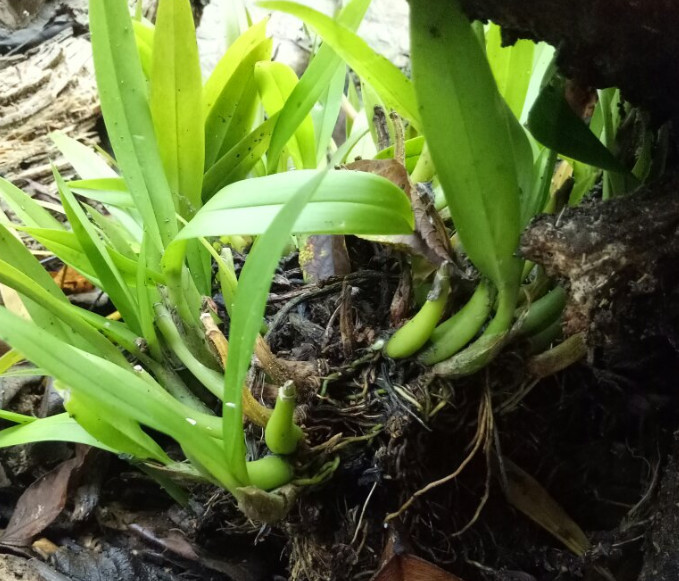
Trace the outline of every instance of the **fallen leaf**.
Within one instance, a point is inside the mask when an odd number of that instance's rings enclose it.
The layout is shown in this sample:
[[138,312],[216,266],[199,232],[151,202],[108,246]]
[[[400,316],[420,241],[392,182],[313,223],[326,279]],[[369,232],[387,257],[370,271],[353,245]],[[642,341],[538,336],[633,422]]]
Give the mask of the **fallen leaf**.
[[432,564],[425,560],[410,554],[394,555],[380,570],[372,581],[462,581],[462,579]]
[[529,474],[506,458],[504,462],[507,480],[506,496],[510,504],[559,540],[576,555],[583,555],[591,546],[588,539],[582,530],[544,488]]
[[57,284],[64,292],[66,294],[77,294],[91,291],[95,288],[88,280],[79,273],[65,264],[59,271],[50,272],[50,274]]
[[408,173],[401,163],[393,159],[383,160],[358,160],[345,166],[348,170],[368,172],[386,178],[403,190],[410,198],[414,216],[415,230],[412,234],[388,236],[360,236],[368,240],[391,245],[402,251],[422,256],[438,267],[445,262],[451,261],[452,253],[448,236],[443,221],[433,205],[433,198],[428,191],[425,185],[419,183],[414,189],[410,181]]
[[411,545],[407,532],[399,521],[392,521],[389,526],[389,534],[380,561],[381,567],[371,581],[463,581],[462,579],[411,553]]
[[20,497],[8,524],[0,537],[0,546],[15,547],[19,548],[30,546],[34,537],[40,533],[54,521],[61,513],[65,507],[69,491],[79,479],[81,475],[90,451],[88,446],[76,446],[76,456],[63,462],[31,484]]
[[299,260],[305,282],[310,283],[318,283],[333,277],[344,277],[352,271],[344,236],[338,235],[311,235],[304,238],[299,250]]

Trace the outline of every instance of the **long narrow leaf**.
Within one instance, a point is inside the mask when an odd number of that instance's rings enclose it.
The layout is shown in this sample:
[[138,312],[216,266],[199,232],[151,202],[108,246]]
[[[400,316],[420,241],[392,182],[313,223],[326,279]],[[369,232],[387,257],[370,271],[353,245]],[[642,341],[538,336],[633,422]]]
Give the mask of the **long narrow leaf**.
[[102,290],[106,291],[132,330],[141,333],[138,315],[138,308],[135,300],[112,258],[107,247],[100,238],[98,233],[59,174],[55,171],[55,177],[64,207],[66,211],[74,233],[93,267],[102,285]]
[[142,424],[175,438],[199,464],[232,492],[241,484],[221,460],[222,450],[212,437],[206,436],[199,423],[203,421],[202,414],[178,402],[158,385],[112,363],[74,348],[44,333],[37,327],[13,315],[4,308],[0,306],[0,337],[32,361],[69,386],[71,390],[76,390],[95,401],[100,409],[105,409],[113,416],[129,417]]
[[[243,99],[248,98],[251,90],[257,91],[254,82],[254,67],[256,62],[270,59],[272,45],[271,40],[265,38],[266,21],[262,21],[250,29],[235,42],[220,61],[205,85],[204,92],[205,132],[205,170],[210,169],[216,160],[235,144],[242,139],[245,134],[246,121],[251,120],[251,115],[239,105]],[[250,100],[249,105],[257,105]]]
[[244,114],[237,116],[241,102],[248,99],[253,102],[249,94],[253,88],[256,96],[256,85],[254,85],[254,68],[256,63],[270,58],[272,45],[272,41],[268,39],[255,46],[242,60],[230,78],[211,109],[205,122],[205,169],[209,169],[222,153],[227,150],[241,139],[242,123],[237,123],[238,118],[242,119]]
[[24,225],[37,227],[58,229],[63,230],[63,225],[57,220],[46,210],[38,204],[28,195],[5,179],[0,176],[0,194],[17,217]]
[[188,0],[164,0],[159,3],[154,38],[153,55],[150,84],[150,105],[159,148],[168,181],[173,194],[178,200],[179,213],[186,219],[190,218],[201,205],[201,195],[205,148],[203,122],[198,112],[202,110],[202,80],[191,5]]
[[21,227],[17,229],[27,233],[33,238],[41,244],[66,264],[78,272],[90,281],[94,286],[101,287],[101,284],[91,263],[82,248],[75,234],[71,231]]
[[117,452],[95,439],[72,418],[66,412],[19,425],[0,431],[0,447],[4,447],[46,441],[60,441],[85,444],[112,452]]
[[343,62],[331,79],[326,92],[320,97],[319,101],[322,108],[321,115],[316,117],[317,123],[316,155],[317,163],[320,167],[327,161],[328,147],[338,121],[343,97],[347,71]]
[[55,144],[62,154],[71,165],[82,180],[109,180],[120,179],[115,170],[109,166],[105,159],[88,147],[59,131],[50,134],[50,138]]
[[529,40],[517,40],[512,46],[502,47],[501,29],[498,25],[491,23],[490,28],[486,36],[486,54],[497,84],[500,93],[517,119],[521,117],[531,77],[535,48],[535,43]]
[[99,336],[91,337],[79,331],[78,321],[73,319],[72,306],[63,292],[27,248],[8,231],[4,226],[0,226],[0,282],[19,292],[23,303],[32,319],[37,325],[68,343],[84,348],[89,348],[95,352],[108,355],[114,360],[118,354],[111,344],[105,345],[105,339]]
[[219,189],[239,180],[244,179],[267,151],[278,117],[276,113],[252,131],[220,158],[215,163],[205,174],[203,184],[203,199],[207,202]]
[[[66,301],[61,300],[38,285],[28,276],[5,261],[0,260],[0,282],[12,288],[28,299],[33,303],[26,303],[34,321],[43,328],[46,333],[51,333],[91,353],[105,357],[124,367],[129,367],[125,358],[105,337],[101,335],[84,320],[79,316],[78,309]],[[43,310],[48,312],[50,317],[41,316],[37,317],[34,305],[39,305],[42,314]],[[55,317],[60,325],[55,324]],[[69,332],[59,331],[64,328]]]
[[90,27],[96,76],[104,119],[116,158],[149,234],[149,242],[155,250],[157,261],[163,248],[174,236],[178,230],[172,194],[163,167],[155,136],[147,95],[146,81],[141,68],[126,0],[90,0]]
[[294,15],[316,30],[323,40],[365,81],[375,89],[388,107],[394,109],[404,118],[410,121],[416,128],[420,128],[420,118],[414,91],[409,79],[392,63],[369,47],[367,43],[348,28],[319,12],[297,3],[285,1],[267,0],[258,4],[266,9],[279,10]]
[[564,97],[564,89],[563,80],[556,76],[542,89],[531,110],[528,117],[528,127],[536,139],[545,146],[555,150],[559,153],[581,162],[613,172],[626,173],[625,168],[589,129],[582,119],[575,114]]
[[[279,158],[286,144],[327,88],[334,85],[333,80],[340,70],[344,71],[346,67],[340,56],[334,52],[328,44],[322,44],[316,55],[309,65],[284,106],[272,137],[267,160],[267,173],[273,173],[278,164]],[[354,0],[345,6],[338,16],[338,21],[350,30],[355,31],[364,16],[371,0]],[[323,155],[328,144],[319,139],[318,146],[323,148]],[[323,136],[323,132],[319,132],[319,138]]]
[[501,289],[518,284],[519,262],[514,256],[519,237],[519,186],[513,155],[507,155],[514,150],[508,117],[510,113],[498,92],[488,63],[467,19],[457,1],[431,0],[412,0],[411,5],[411,35],[413,76],[426,139],[457,230],[466,251],[475,265]]
[[[277,62],[260,62],[255,65],[255,78],[266,113],[270,117],[281,110],[298,83],[297,77],[292,69],[287,65]],[[299,126],[287,145],[288,149],[297,169],[313,169],[316,165],[315,139],[313,121],[308,115]]]
[[225,383],[223,417],[223,430],[225,450],[230,465],[234,467],[238,466],[238,475],[248,477],[245,462],[245,445],[242,430],[242,388],[252,355],[256,338],[260,330],[269,290],[269,284],[261,284],[265,281],[270,281],[283,249],[289,237],[297,218],[314,195],[326,175],[322,173],[315,173],[297,189],[276,215],[267,230],[256,242],[241,273],[232,310],[233,314],[229,333],[230,351],[225,372]]
[[126,209],[135,207],[134,200],[127,190],[124,180],[121,178],[109,178],[111,179],[89,180],[74,180],[67,183],[74,193],[101,203],[111,206],[115,206]]

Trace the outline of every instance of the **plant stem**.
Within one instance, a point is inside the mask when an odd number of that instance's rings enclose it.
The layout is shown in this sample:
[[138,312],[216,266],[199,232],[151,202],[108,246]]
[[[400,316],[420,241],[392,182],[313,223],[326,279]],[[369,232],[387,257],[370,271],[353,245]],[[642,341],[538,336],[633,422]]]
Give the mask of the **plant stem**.
[[294,413],[296,401],[296,391],[294,383],[289,381],[279,388],[278,395],[274,409],[265,429],[265,441],[269,449],[276,454],[292,454],[295,450],[302,434],[300,429],[294,423]]
[[450,271],[449,264],[445,263],[438,269],[433,285],[426,302],[416,314],[391,337],[386,346],[385,353],[391,358],[402,358],[411,356],[423,346],[430,338],[445,309],[450,292]]
[[516,305],[518,297],[518,287],[507,287],[498,291],[497,308],[495,315],[484,332],[484,336],[489,336],[504,333],[509,330],[514,319]]
[[482,281],[477,287],[471,298],[457,313],[436,327],[431,336],[430,346],[417,358],[424,364],[432,365],[452,356],[473,339],[487,319],[492,307],[492,296],[489,282]]
[[425,141],[420,156],[411,175],[411,180],[413,184],[423,182],[428,182],[432,180],[436,171],[429,150],[427,143]]
[[184,342],[174,322],[170,313],[162,303],[158,303],[154,307],[156,314],[156,323],[167,344],[179,359],[203,385],[206,388],[214,395],[221,400],[223,396],[223,379],[221,375],[203,364],[194,356]]
[[160,363],[146,356],[140,354],[138,357],[141,363],[153,373],[159,383],[176,399],[182,403],[195,410],[208,415],[212,413],[202,400],[191,391],[177,374]]

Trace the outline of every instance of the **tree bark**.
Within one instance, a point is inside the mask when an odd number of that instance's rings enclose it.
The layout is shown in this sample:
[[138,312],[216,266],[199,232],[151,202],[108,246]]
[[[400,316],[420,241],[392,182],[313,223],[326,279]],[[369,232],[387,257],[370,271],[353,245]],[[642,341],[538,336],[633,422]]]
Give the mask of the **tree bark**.
[[520,37],[548,42],[558,48],[558,64],[564,73],[581,84],[601,88],[617,86],[631,103],[644,107],[659,121],[676,115],[676,105],[679,101],[679,68],[676,63],[679,52],[679,1],[665,0],[461,0],[465,10],[472,19],[492,20],[503,27],[505,40],[510,43]]

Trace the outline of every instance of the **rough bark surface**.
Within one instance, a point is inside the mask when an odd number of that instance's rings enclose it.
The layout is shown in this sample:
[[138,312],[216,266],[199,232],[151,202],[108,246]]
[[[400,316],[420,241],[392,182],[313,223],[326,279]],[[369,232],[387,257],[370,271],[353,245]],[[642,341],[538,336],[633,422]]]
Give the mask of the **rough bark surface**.
[[645,107],[659,119],[676,116],[676,104],[679,100],[679,68],[675,65],[679,51],[679,37],[676,33],[679,22],[679,3],[671,0],[638,1],[632,0],[462,0],[463,7],[471,18],[485,20],[490,19],[503,26],[506,40],[511,43],[516,37],[547,41],[558,48],[559,65],[566,75],[584,84],[599,88],[617,86],[631,103]]
[[630,196],[607,202],[593,200],[556,215],[541,215],[532,222],[522,237],[521,251],[524,256],[545,266],[548,273],[561,279],[569,289],[569,301],[564,316],[565,333],[587,332],[590,345],[610,345],[646,334],[668,334],[671,330],[668,302],[676,285],[675,261],[679,254],[679,199],[677,192],[679,178],[676,174]]

